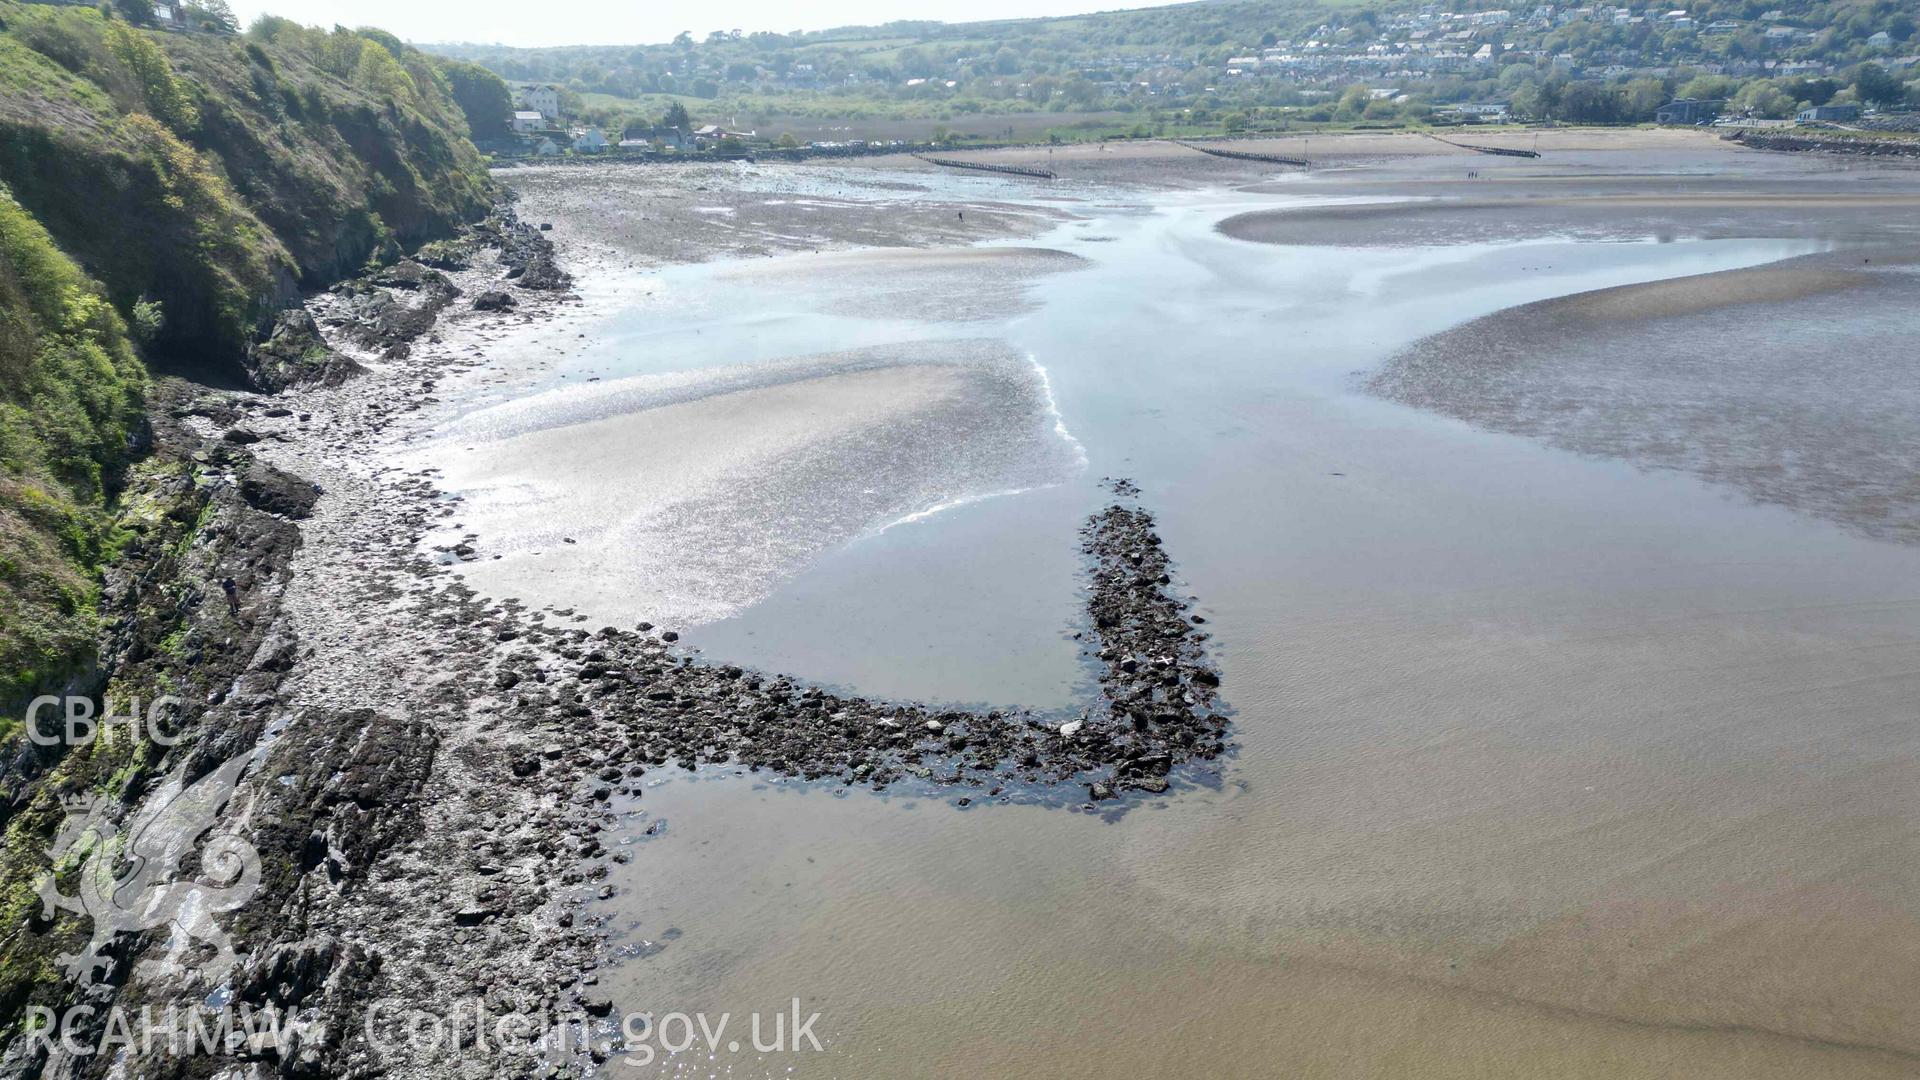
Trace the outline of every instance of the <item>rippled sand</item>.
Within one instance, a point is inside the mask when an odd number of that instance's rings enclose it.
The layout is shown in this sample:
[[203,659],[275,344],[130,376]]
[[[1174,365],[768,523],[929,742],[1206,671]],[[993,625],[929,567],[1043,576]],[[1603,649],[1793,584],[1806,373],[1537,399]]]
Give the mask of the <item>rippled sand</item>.
[[789,260],[746,263],[729,270],[724,279],[738,285],[786,290],[814,287],[827,312],[854,317],[891,318],[908,312],[916,319],[934,322],[959,322],[1001,319],[1032,308],[1027,288],[1043,275],[1082,268],[1086,261],[1078,256],[1049,248],[979,247],[932,252],[892,250],[847,253],[803,261]]
[[446,431],[422,459],[443,470],[443,486],[464,498],[460,524],[476,536],[467,581],[486,594],[590,609],[598,615],[681,626],[718,619],[753,601],[816,555],[901,518],[980,491],[1016,490],[1057,481],[1076,467],[1075,446],[1061,435],[1039,371],[1025,357],[988,342],[928,342],[692,374],[628,379],[523,398],[467,416]]
[[1920,279],[1908,253],[1875,248],[1778,265],[1591,292],[1510,309],[1423,340],[1395,357],[1368,385],[1375,393],[1501,431],[1543,438],[1562,448],[1690,472],[1734,487],[1751,498],[1819,514],[1871,536],[1920,544],[1920,382],[1912,344],[1920,334]]

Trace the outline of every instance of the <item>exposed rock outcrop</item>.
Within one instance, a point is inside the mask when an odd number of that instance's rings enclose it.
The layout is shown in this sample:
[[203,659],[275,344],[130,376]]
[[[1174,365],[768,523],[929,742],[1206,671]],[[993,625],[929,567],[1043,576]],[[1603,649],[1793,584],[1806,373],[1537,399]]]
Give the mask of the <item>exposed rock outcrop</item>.
[[280,313],[268,338],[251,346],[246,365],[252,382],[261,389],[277,392],[299,385],[335,386],[364,370],[358,363],[342,355],[327,344],[311,314],[303,308],[291,308]]

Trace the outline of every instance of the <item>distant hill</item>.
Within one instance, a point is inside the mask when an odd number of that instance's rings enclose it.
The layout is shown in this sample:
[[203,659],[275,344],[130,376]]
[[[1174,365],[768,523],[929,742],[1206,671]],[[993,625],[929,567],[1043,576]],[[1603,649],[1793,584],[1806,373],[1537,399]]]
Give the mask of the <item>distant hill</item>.
[[1775,117],[1830,100],[1853,100],[1861,63],[1877,65],[1884,104],[1920,101],[1913,5],[1887,0],[1715,0],[1639,8],[1581,4],[1500,5],[1500,0],[1466,0],[1446,7],[1412,0],[1203,0],[1194,4],[1066,17],[963,23],[908,21],[793,35],[713,33],[656,44],[582,44],[565,48],[427,46],[436,52],[481,64],[509,81],[561,85],[571,117],[614,127],[648,125],[669,101],[743,125],[791,123],[798,117],[892,121],[906,117],[993,132],[979,117],[1017,113],[1103,114],[1102,136],[1311,123],[1416,123],[1461,103],[1526,117],[1595,123],[1648,120],[1674,93],[1725,99],[1732,108]]
[[[1502,7],[1497,0],[1472,0],[1444,6],[1409,0],[1204,0],[1198,3],[1072,17],[954,24],[914,21],[795,34],[717,32],[655,45],[595,44],[549,49],[432,45],[435,51],[477,62],[509,80],[554,82],[573,94],[574,111],[605,123],[658,106],[667,95],[709,112],[761,115],[910,115],[950,119],[982,114],[1113,111],[1165,118],[1194,109],[1216,118],[1248,110],[1290,108],[1336,115],[1349,88],[1393,91],[1365,119],[1393,120],[1449,103],[1513,98],[1529,83],[1542,90],[1520,101],[1547,117],[1562,109],[1560,87],[1581,82],[1606,88],[1599,98],[1575,93],[1572,107],[1595,115],[1559,117],[1594,121],[1651,119],[1650,98],[1673,93],[1702,74],[1731,81],[1695,87],[1730,98],[1749,82],[1767,80],[1773,93],[1751,92],[1745,105],[1774,115],[1848,91],[1857,65],[1874,62],[1898,84],[1888,102],[1914,97],[1915,10],[1894,0],[1720,0],[1647,7],[1553,4]],[[1833,87],[1788,84],[1837,76]]]

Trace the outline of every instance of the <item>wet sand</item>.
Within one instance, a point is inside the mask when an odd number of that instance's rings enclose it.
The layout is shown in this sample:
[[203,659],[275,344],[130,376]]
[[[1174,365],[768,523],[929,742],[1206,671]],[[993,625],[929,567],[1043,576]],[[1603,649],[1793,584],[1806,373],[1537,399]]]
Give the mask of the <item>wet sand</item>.
[[[1048,168],[1069,184],[1114,185],[1132,188],[1203,189],[1209,186],[1312,183],[1318,177],[1337,174],[1343,182],[1373,174],[1399,174],[1425,181],[1476,170],[1492,174],[1552,171],[1563,158],[1590,159],[1594,154],[1617,161],[1627,156],[1682,157],[1698,168],[1739,150],[1710,134],[1686,130],[1564,130],[1533,132],[1468,132],[1457,137],[1486,145],[1537,149],[1550,158],[1546,163],[1478,154],[1408,132],[1312,134],[1205,142],[1210,147],[1308,160],[1309,170],[1209,156],[1168,140],[1136,140],[943,152],[943,157],[980,163]],[[872,167],[910,174],[935,175],[947,170],[904,155],[872,159]],[[1068,185],[1024,181],[1036,197],[1059,192]],[[1588,160],[1580,171],[1590,175],[1596,171]]]
[[823,310],[840,315],[882,318],[908,310],[918,319],[931,322],[960,322],[1000,318],[1030,308],[1028,288],[1042,275],[1079,269],[1086,261],[1077,255],[1047,248],[975,247],[932,251],[859,251],[807,263],[768,261],[741,266],[724,273],[724,279],[748,288],[795,289],[813,281],[831,281],[831,287],[820,289]]
[[[557,370],[628,378],[642,354],[697,370],[812,354],[827,340],[951,341],[956,326],[1048,371],[1047,397],[1087,456],[1085,467],[1021,495],[970,502],[820,552],[749,608],[687,635],[713,655],[859,685],[880,666],[903,695],[973,677],[982,688],[1049,684],[1075,592],[1067,546],[1099,475],[1135,475],[1218,644],[1239,750],[1217,773],[1124,816],[757,781],[733,767],[651,773],[605,841],[633,856],[608,877],[614,964],[597,983],[625,1010],[770,1010],[797,995],[822,1013],[823,1058],[690,1054],[639,1075],[842,1075],[1895,1076],[1916,1072],[1920,871],[1909,794],[1920,763],[1910,704],[1920,692],[1920,547],[1833,524],[1818,505],[1752,498],[1735,472],[1831,450],[1816,491],[1910,476],[1911,406],[1898,345],[1910,336],[1898,268],[1769,263],[1849,242],[1873,210],[1759,208],[1777,219],[1832,217],[1830,233],[1583,244],[1555,231],[1481,243],[1469,215],[1419,248],[1245,243],[1214,229],[1228,217],[1429,185],[1444,191],[1490,161],[1446,148],[1417,155],[1390,142],[1342,176],[1258,176],[1275,190],[1221,191],[1215,160],[1198,155],[1125,189],[1127,166],[1032,193],[1081,217],[1034,242],[1085,256],[1085,269],[1034,276],[1004,319],[922,321],[930,290],[910,290],[890,313],[839,308],[821,259],[767,278],[658,274],[662,297],[693,312],[684,334],[630,335],[659,315],[645,304],[617,334],[590,323]],[[1612,152],[1594,135],[1502,182],[1540,194],[1724,183],[1728,199],[1775,182],[1842,196],[1864,177],[1658,133]],[[1437,338],[1542,309],[1567,328],[1554,348],[1501,353],[1464,338],[1449,361],[1407,368]],[[1434,397],[1416,408],[1360,390],[1382,370]],[[974,183],[874,165],[875,182]],[[1619,437],[1593,453],[1556,441],[1568,430]],[[1649,448],[1681,457],[1678,468],[1640,469]],[[1540,419],[1538,430],[1510,432],[1500,418]],[[849,402],[858,381],[823,383]]]
[[1056,211],[1021,200],[1019,188],[991,177],[911,176],[902,171],[829,164],[807,166],[742,164],[653,166],[612,164],[593,166],[540,166],[504,171],[501,178],[526,198],[542,221],[565,223],[555,239],[575,257],[611,267],[643,267],[757,257],[786,252],[868,248],[918,248],[1033,235],[1060,219]]
[[1872,248],[1807,257],[1780,265],[1586,293],[1507,310],[1421,341],[1397,356],[1367,384],[1376,393],[1494,430],[1537,437],[1569,450],[1624,459],[1645,467],[1679,469],[1734,487],[1750,498],[1815,513],[1870,536],[1907,543],[1920,542],[1920,398],[1908,343],[1920,329],[1920,279],[1912,270],[1917,248]]
[[1786,263],[1592,291],[1507,312],[1508,318],[1525,319],[1521,312],[1545,313],[1536,329],[1552,333],[1576,334],[1613,320],[1649,320],[1704,313],[1744,305],[1768,305],[1838,293],[1876,283],[1877,277],[1853,268],[1861,257],[1851,253],[1838,257],[1818,257]]
[[1025,357],[979,342],[927,342],[746,368],[719,368],[690,377],[636,377],[540,394],[466,414],[408,463],[430,464],[465,503],[457,526],[434,538],[442,548],[461,548],[469,584],[487,594],[588,610],[625,625],[644,619],[682,627],[725,617],[764,597],[776,583],[820,553],[975,490],[1016,490],[1054,481],[1072,467],[1072,446],[1058,438],[1043,385]]
[[1228,218],[1219,228],[1237,239],[1274,244],[1419,247],[1478,242],[1516,242],[1550,237],[1602,241],[1655,237],[1662,240],[1797,236],[1892,243],[1920,234],[1920,194],[1751,193],[1697,194],[1670,192],[1657,195],[1613,195],[1579,198],[1526,196],[1503,199],[1453,198],[1379,204],[1324,206],[1259,212]]

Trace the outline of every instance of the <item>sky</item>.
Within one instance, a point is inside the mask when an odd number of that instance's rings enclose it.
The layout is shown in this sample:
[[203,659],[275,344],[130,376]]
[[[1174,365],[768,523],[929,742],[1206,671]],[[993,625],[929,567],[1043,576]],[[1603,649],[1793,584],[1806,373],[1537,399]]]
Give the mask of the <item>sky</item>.
[[683,30],[703,39],[712,30],[777,31],[814,30],[846,25],[879,23],[906,18],[957,22],[993,19],[1068,15],[1150,5],[1156,0],[800,0],[540,0],[531,3],[502,0],[229,0],[242,25],[267,12],[312,25],[376,26],[412,42],[468,42],[536,46],[575,44],[638,44],[667,42]]

